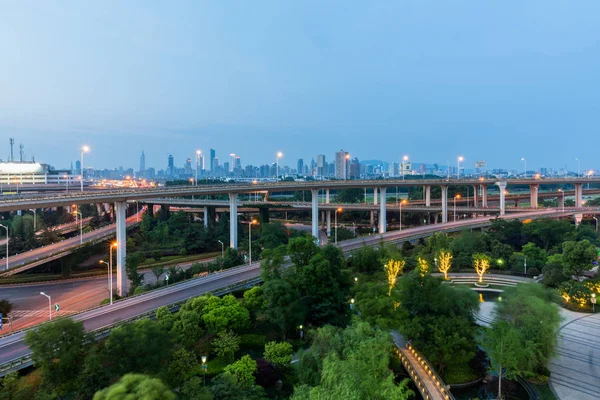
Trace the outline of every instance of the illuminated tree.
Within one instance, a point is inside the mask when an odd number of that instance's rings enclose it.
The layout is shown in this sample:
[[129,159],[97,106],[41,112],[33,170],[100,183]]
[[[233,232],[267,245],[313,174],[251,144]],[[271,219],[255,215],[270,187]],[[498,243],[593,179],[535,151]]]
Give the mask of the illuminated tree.
[[447,280],[448,278],[447,274],[449,271],[451,267],[452,263],[452,254],[448,251],[442,251],[439,253],[438,260],[438,270],[442,273],[444,274],[444,279]]
[[474,253],[473,256],[473,265],[479,277],[479,283],[482,283],[483,279],[483,276],[490,267],[490,257],[484,254],[480,253]]
[[396,283],[398,275],[401,273],[405,265],[405,260],[395,260],[391,259],[385,264],[384,269],[385,269],[388,281],[388,289],[389,287],[388,296],[391,296],[391,292]]
[[430,273],[429,266],[427,260],[420,257],[418,257],[418,266],[417,266],[419,273],[420,276],[423,277],[428,274]]

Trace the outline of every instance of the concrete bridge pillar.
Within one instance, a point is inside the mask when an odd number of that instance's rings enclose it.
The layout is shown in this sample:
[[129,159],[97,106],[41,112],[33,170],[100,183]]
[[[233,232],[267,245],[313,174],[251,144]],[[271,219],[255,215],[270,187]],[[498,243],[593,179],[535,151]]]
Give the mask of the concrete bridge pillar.
[[582,196],[583,188],[583,184],[581,183],[577,183],[573,186],[575,186],[575,206],[578,207],[583,207],[583,200]]
[[325,203],[330,203],[330,191],[331,190],[327,189],[325,191]]
[[319,224],[318,219],[319,215],[318,204],[318,190],[316,189],[311,189],[312,199],[312,211],[311,215],[312,219],[312,234],[314,238],[318,239],[319,237]]
[[441,195],[442,215],[442,223],[447,223],[448,221],[448,198],[447,200],[448,192],[448,186],[442,184],[441,189]]
[[557,198],[558,202],[558,207],[561,209],[565,208],[564,207],[564,196],[562,194]]
[[431,205],[431,186],[425,186],[425,203],[426,207],[430,207]]
[[128,294],[129,284],[126,271],[126,243],[127,239],[126,234],[126,202],[116,202],[115,205],[116,229],[116,233],[117,255],[116,259],[117,271],[117,292],[119,296],[123,297]]
[[102,215],[104,212],[103,205],[101,203],[97,203],[96,206],[97,211],[98,215]]
[[486,208],[488,206],[487,201],[487,186],[485,185],[481,185],[481,201],[482,207]]
[[579,226],[581,223],[583,218],[583,214],[582,213],[578,213],[573,215],[575,223],[575,226]]
[[372,210],[370,212],[370,225],[372,229],[375,225],[375,212],[376,211]]
[[230,247],[237,250],[238,246],[238,218],[237,205],[238,207],[237,197],[238,197],[237,193],[229,193],[230,211]]
[[530,207],[534,208],[538,208],[538,193],[539,185],[537,184],[531,184],[530,187]]
[[208,228],[209,224],[209,215],[208,206],[204,206],[204,227],[207,228]]
[[386,217],[386,187],[383,187],[379,189],[380,193],[380,202],[379,229],[379,233],[382,234],[386,232],[386,224],[387,226]]
[[495,184],[499,187],[500,195],[500,205],[499,203],[500,211],[500,215],[504,215],[505,213],[505,195],[507,183],[505,182],[496,182]]
[[374,205],[377,205],[378,204],[378,200],[377,195],[378,197],[377,191],[378,193],[378,188],[375,187],[373,190],[374,196]]
[[478,207],[478,193],[479,185],[475,185],[473,186],[474,192],[473,198],[474,206],[474,207]]
[[325,211],[322,210],[320,213],[321,215],[321,226],[323,229],[326,228]]
[[329,211],[326,211],[326,228],[327,236],[331,236],[331,210],[327,210]]

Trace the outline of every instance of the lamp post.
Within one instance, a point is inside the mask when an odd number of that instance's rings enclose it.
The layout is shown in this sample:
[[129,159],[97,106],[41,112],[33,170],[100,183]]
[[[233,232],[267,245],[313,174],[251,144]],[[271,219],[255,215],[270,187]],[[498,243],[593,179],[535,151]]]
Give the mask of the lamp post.
[[80,164],[81,174],[81,192],[85,191],[84,190],[83,184],[84,176],[84,153],[86,153],[90,151],[90,150],[89,146],[85,145],[81,148],[81,154],[80,152],[81,157],[80,161],[81,165]]
[[594,294],[593,292],[591,296],[591,301],[593,308],[593,312],[595,313],[596,296],[595,292]]
[[562,195],[562,211],[564,214],[565,210],[565,194],[563,190],[561,189],[559,189],[559,193],[560,191]]
[[196,152],[196,165],[195,182],[195,186],[197,186],[198,182],[198,176],[199,164],[201,152],[202,151],[198,150]]
[[345,166],[344,171],[345,169],[344,176],[344,181],[346,181],[349,174],[349,167],[348,160],[350,159],[350,155],[348,154],[346,154],[344,162],[345,164]]
[[461,198],[461,196],[460,194],[456,194],[454,197],[454,210],[453,214],[454,218],[454,222],[456,222],[456,200]]
[[404,156],[403,157],[403,161],[401,165],[402,173],[402,180],[406,179],[405,178],[405,164],[408,160],[408,156],[406,155]]
[[36,210],[35,208],[30,210],[34,211],[33,212],[33,216],[34,216],[33,220],[33,224],[34,234],[37,231],[36,226],[37,226],[36,221]]
[[528,176],[527,175],[526,159],[523,157],[522,156],[521,161],[523,161],[524,165],[524,177]]
[[5,270],[7,271],[9,268],[9,230],[8,226],[7,226],[0,224],[0,227],[4,228],[6,231],[6,252],[5,257],[6,263]]
[[52,318],[52,313],[51,300],[51,296],[48,295],[43,292],[40,292],[40,295],[42,295],[48,298],[49,302],[49,319],[51,322]]
[[595,229],[597,233],[598,231],[598,218],[596,217],[592,217],[595,221],[596,225]]
[[301,342],[303,342],[304,331],[303,330],[303,325],[299,325],[298,330],[299,328],[299,335],[301,339]]
[[276,169],[276,183],[279,179],[279,159],[283,156],[282,152],[278,152],[277,154],[276,161],[277,166]]
[[524,273],[526,276],[527,272],[527,259],[525,255],[524,260]]
[[463,160],[464,162],[464,158],[463,156],[459,156],[457,159],[458,163],[457,178],[458,179],[460,179],[460,165]]
[[206,378],[207,364],[206,366],[207,360],[207,356],[202,356],[201,358],[202,364],[203,376],[204,384],[204,388],[206,385]]
[[82,225],[83,217],[81,212],[77,210],[74,212],[76,216],[79,215],[80,229],[80,244],[84,243],[83,242],[82,231]]
[[338,212],[341,213],[343,211],[342,208],[337,208],[335,214],[335,243],[337,246],[337,233],[338,227],[337,218]]
[[102,260],[99,262],[108,266],[108,278],[109,302],[111,306],[113,303],[113,295],[112,274],[112,249],[117,247],[117,243],[112,243],[109,248],[109,263],[106,262]]
[[354,308],[355,299],[353,298],[351,298],[350,301],[350,310],[353,310]]
[[249,226],[249,265],[251,265],[252,261],[252,251],[251,246],[252,242],[251,233],[251,229],[252,225],[257,223],[257,221],[258,220],[254,219],[250,221]]
[[399,202],[399,229],[400,233],[402,229],[402,204],[407,204],[407,200],[404,199]]
[[222,249],[222,259],[224,256],[224,243],[222,241],[218,240],[218,241],[221,245]]

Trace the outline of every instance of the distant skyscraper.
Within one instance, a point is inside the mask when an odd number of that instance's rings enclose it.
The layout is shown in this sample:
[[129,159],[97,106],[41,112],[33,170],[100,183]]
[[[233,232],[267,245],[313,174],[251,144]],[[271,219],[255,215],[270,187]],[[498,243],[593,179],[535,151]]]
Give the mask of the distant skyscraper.
[[321,154],[317,155],[316,167],[317,171],[317,175],[321,176],[325,175],[326,161],[325,155]]
[[349,154],[341,149],[340,151],[335,153],[335,179],[347,179],[348,175],[348,160]]
[[77,175],[80,175],[81,173],[81,163],[78,159],[75,164],[75,170]]
[[140,157],[140,168],[139,170],[142,175],[143,175],[146,168],[145,167],[145,154],[143,150],[142,153]]
[[238,155],[237,157],[236,155],[235,164],[234,170],[236,168],[240,168],[242,167],[241,163],[241,159]]
[[360,164],[359,159],[355,157],[352,160],[349,167],[349,175],[350,179],[359,179],[360,177]]
[[174,177],[174,159],[172,155],[169,155],[168,158],[168,163],[167,174],[172,177],[173,175]]
[[189,176],[193,175],[192,174],[192,170],[191,159],[192,158],[188,157],[184,165],[185,174]]
[[[210,149],[210,164],[211,170],[212,172],[216,172],[215,164],[214,160],[216,159],[216,153],[214,149]],[[218,162],[217,161],[216,166],[218,166]]]
[[304,163],[303,159],[298,159],[297,164],[297,173],[300,175],[304,174]]
[[230,163],[228,162],[224,162],[223,167],[223,169],[226,175],[230,172],[231,172],[230,165]]

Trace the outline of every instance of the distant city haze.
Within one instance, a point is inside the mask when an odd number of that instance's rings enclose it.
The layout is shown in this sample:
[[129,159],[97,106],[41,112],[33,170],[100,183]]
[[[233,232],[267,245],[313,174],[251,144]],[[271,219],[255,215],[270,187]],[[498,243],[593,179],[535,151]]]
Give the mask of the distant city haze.
[[487,2],[402,1],[388,2],[308,1],[219,2],[77,1],[48,2],[0,0],[0,159],[7,160],[9,152],[8,137],[24,145],[26,158],[68,169],[78,158],[82,144],[91,146],[84,163],[95,168],[139,167],[141,151],[145,152],[145,166],[165,170],[170,153],[178,168],[199,149],[206,155],[212,147],[222,163],[234,152],[246,164],[275,163],[277,151],[283,153],[280,164],[296,168],[298,158],[307,165],[321,153],[331,162],[341,148],[352,158],[400,163],[404,154],[412,161],[456,165],[457,156],[464,156],[464,168],[473,168],[476,160],[485,160],[487,168],[523,169],[522,156],[530,171],[545,167],[576,171],[579,157],[581,171],[597,168],[600,121],[600,1],[547,0]]

